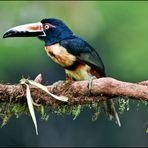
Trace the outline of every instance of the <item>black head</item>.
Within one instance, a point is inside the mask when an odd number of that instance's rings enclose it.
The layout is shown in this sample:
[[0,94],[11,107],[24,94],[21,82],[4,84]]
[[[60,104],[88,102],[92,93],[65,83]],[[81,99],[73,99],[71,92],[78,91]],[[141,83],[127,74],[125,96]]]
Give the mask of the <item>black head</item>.
[[68,27],[65,23],[58,19],[52,18],[48,18],[50,19],[44,19],[40,21],[42,22],[34,23],[30,24],[22,25],[9,29],[3,36],[3,38],[14,37],[33,37],[33,36],[37,37],[45,42],[45,45],[51,45],[69,37],[70,37],[74,34],[73,33]]
[[58,19],[52,18],[48,18],[50,19],[45,19],[41,20],[41,22],[43,26],[43,30],[46,36],[39,36],[40,39],[45,41],[46,46],[47,45],[50,45],[60,41],[73,35],[73,33],[64,22]]

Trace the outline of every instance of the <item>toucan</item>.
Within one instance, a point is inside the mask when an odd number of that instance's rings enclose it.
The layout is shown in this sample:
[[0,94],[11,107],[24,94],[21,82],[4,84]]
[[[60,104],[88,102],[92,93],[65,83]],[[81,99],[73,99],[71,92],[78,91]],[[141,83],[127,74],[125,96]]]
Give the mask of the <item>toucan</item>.
[[[20,25],[16,27],[10,29],[4,33],[3,38],[14,37],[36,37],[43,41],[45,44],[45,52],[46,50],[48,56],[54,61],[59,64],[64,68],[67,80],[79,81],[84,80],[91,80],[94,78],[99,78],[104,77],[106,76],[105,71],[104,65],[99,55],[95,49],[86,41],[80,37],[73,33],[73,31],[61,20],[54,18],[45,18],[40,21],[40,22],[22,25]],[[115,119],[116,123],[120,126],[121,124],[112,99],[109,99],[105,101],[104,100],[103,107],[106,111],[107,115],[110,119]]]

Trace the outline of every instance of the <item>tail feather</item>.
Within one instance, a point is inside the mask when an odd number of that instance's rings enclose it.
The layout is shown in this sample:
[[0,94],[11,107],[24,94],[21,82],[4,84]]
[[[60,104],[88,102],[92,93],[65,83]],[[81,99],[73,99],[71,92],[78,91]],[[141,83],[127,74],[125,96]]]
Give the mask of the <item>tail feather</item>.
[[115,121],[119,126],[120,128],[121,124],[117,111],[116,113],[116,111],[113,100],[111,99],[108,100],[104,102],[104,106],[105,112],[110,120],[114,119]]

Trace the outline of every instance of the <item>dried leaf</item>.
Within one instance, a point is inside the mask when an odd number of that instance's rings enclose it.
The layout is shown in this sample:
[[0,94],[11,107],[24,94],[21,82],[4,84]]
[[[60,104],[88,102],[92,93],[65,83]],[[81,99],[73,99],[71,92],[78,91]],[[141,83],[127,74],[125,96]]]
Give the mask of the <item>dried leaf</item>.
[[68,100],[68,98],[64,96],[58,96],[53,94],[48,91],[47,87],[42,85],[42,84],[37,83],[31,80],[28,80],[29,83],[41,89],[47,93],[54,98],[58,100],[63,102],[67,102]]
[[24,84],[26,85],[26,95],[28,107],[33,121],[36,131],[37,136],[38,135],[38,131],[36,118],[34,109],[33,104],[32,97],[31,96],[30,89],[28,84]]

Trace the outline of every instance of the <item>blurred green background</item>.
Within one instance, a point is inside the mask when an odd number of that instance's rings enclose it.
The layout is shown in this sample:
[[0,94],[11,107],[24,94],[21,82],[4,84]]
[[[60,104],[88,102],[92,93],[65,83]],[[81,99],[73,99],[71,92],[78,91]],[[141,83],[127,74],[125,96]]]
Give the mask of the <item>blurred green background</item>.
[[[148,28],[148,2],[124,2],[83,1],[4,1],[0,1],[0,81],[4,83],[18,83],[22,76],[34,79],[38,73],[42,73],[44,78],[44,84],[51,84],[58,80],[63,80],[65,77],[63,69],[58,65],[51,61],[44,51],[44,43],[35,38],[18,38],[2,39],[3,33],[8,29],[17,25],[35,22],[37,22],[44,18],[58,18],[62,20],[78,35],[86,40],[98,51],[104,62],[106,69],[107,76],[113,77],[120,80],[134,82],[146,80],[148,79]],[[71,116],[67,116],[63,117],[55,115],[50,116],[47,122],[42,122],[38,114],[39,136],[36,136],[33,124],[31,118],[27,116],[23,116],[18,119],[12,118],[7,125],[0,130],[0,146],[113,146],[148,146],[148,136],[145,132],[146,128],[148,125],[148,108],[143,105],[140,105],[137,110],[137,102],[131,101],[129,111],[120,116],[122,125],[121,129],[112,122],[106,120],[106,118],[101,114],[100,118],[95,122],[91,122],[91,111],[86,109],[77,120],[73,121]]]

